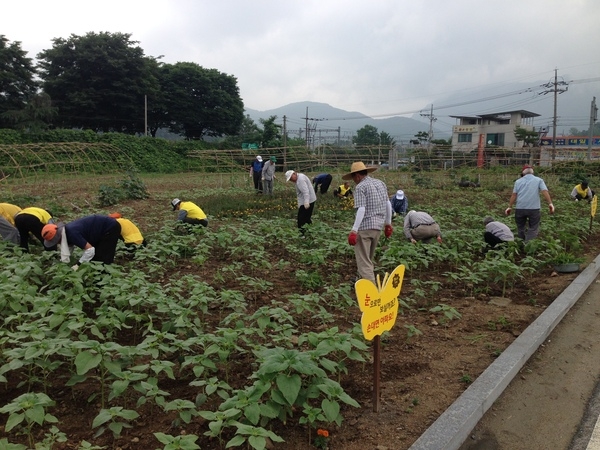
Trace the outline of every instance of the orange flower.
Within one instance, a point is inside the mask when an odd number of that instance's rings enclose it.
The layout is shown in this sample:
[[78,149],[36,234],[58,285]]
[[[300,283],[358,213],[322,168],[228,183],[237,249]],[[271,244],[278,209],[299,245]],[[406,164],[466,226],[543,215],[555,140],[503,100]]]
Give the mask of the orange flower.
[[318,435],[321,436],[325,437],[325,438],[329,437],[329,432],[326,430],[322,429],[318,429],[317,432]]

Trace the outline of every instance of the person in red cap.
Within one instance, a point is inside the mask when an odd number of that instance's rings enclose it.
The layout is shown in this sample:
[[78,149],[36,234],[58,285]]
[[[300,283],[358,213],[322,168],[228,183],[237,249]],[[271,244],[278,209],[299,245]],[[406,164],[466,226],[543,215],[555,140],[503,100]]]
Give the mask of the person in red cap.
[[541,220],[541,211],[540,192],[548,203],[550,214],[554,214],[555,210],[547,187],[544,181],[539,177],[533,175],[534,171],[531,166],[525,165],[522,170],[522,177],[515,181],[512,194],[510,198],[508,208],[504,211],[507,216],[511,213],[514,204],[515,206],[515,222],[517,226],[518,237],[526,241],[536,238],[539,232],[539,227]]

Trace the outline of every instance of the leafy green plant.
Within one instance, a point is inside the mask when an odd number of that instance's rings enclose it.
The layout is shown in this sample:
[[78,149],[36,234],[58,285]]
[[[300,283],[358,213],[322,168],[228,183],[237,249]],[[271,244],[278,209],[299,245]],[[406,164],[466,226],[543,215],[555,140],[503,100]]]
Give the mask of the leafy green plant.
[[34,448],[34,428],[36,425],[41,426],[47,423],[57,423],[58,419],[46,411],[55,404],[46,394],[30,392],[18,396],[9,403],[0,408],[0,413],[5,414],[9,414],[8,419],[4,428],[6,432],[10,432],[13,428],[20,427],[27,436],[30,448]]
[[116,406],[108,409],[102,409],[94,419],[92,424],[92,428],[99,428],[95,434],[95,437],[102,435],[106,431],[107,427],[112,432],[115,439],[120,436],[124,428],[130,428],[133,426],[128,422],[139,417],[139,414],[133,410],[127,410],[120,406]]
[[466,374],[465,374],[461,376],[460,381],[465,384],[471,384],[472,382],[472,378],[470,375]]
[[160,443],[164,444],[163,450],[196,450],[201,448],[196,443],[198,436],[192,434],[190,435],[182,435],[174,436],[159,432],[155,432],[154,435]]
[[411,338],[415,336],[422,335],[423,333],[415,326],[411,324],[404,324],[405,329],[406,327],[407,333],[407,341],[411,339]]
[[295,272],[296,279],[297,278],[301,285],[307,289],[313,290],[322,287],[323,283],[323,279],[319,273],[315,271],[307,271],[300,269]]
[[559,252],[553,259],[552,257],[551,263],[555,265],[568,264],[574,263],[576,264],[580,264],[584,262],[584,258],[578,257],[573,254],[569,252]]
[[451,321],[455,319],[460,319],[462,316],[455,308],[448,305],[442,304],[437,305],[437,306],[430,308],[430,312],[436,313],[441,312],[443,315],[444,320],[440,320],[442,324],[446,321]]
[[267,448],[267,438],[274,442],[285,442],[282,438],[274,433],[261,427],[253,426],[235,422],[234,424],[236,428],[236,434],[226,445],[227,448],[240,446],[247,443],[247,445],[256,450],[262,450]]
[[124,198],[123,193],[119,188],[111,186],[105,185],[101,185],[99,189],[98,199],[100,206],[104,207],[108,206],[112,206],[117,204]]

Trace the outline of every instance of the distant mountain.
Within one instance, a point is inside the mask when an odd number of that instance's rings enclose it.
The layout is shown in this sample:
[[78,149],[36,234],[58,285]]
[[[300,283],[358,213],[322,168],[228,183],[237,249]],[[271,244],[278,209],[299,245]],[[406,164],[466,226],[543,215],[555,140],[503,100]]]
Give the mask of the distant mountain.
[[[296,102],[278,108],[265,111],[259,111],[248,108],[244,111],[260,127],[260,119],[267,119],[272,116],[277,116],[277,123],[282,124],[284,115],[289,137],[300,137],[305,138],[307,124],[316,142],[335,142],[339,136],[342,141],[351,140],[358,130],[367,125],[375,126],[379,132],[384,131],[394,138],[398,144],[406,144],[420,131],[429,131],[429,122],[399,116],[382,119],[375,119],[359,112],[347,111],[333,107],[328,104],[315,102]],[[448,132],[444,136],[434,126],[434,138],[449,138]]]
[[[312,102],[296,102],[268,111],[259,111],[247,108],[245,112],[260,126],[260,118],[266,119],[274,115],[278,117],[277,123],[281,123],[286,115],[286,125],[291,137],[305,137],[308,116],[308,126],[316,141],[333,142],[337,137],[337,131],[339,126],[341,140],[350,140],[364,125],[371,125],[389,134],[400,144],[406,144],[420,131],[429,132],[429,119],[415,113],[411,118],[398,116],[381,119],[372,118],[360,112],[342,110],[324,103]],[[433,116],[436,120],[433,127],[433,134],[435,139],[446,139],[451,136],[452,128],[457,122],[450,116],[477,115],[518,110],[525,110],[541,115],[532,120],[533,127],[552,127],[554,113],[554,97],[551,88],[546,86],[551,79],[528,83],[516,82],[488,87],[468,89],[442,97],[434,102]],[[589,129],[590,103],[593,97],[600,98],[600,78],[575,80],[566,74],[561,80],[566,80],[569,88],[557,96],[557,134],[568,134],[571,127],[583,130]],[[423,111],[429,114],[431,105],[423,105]]]

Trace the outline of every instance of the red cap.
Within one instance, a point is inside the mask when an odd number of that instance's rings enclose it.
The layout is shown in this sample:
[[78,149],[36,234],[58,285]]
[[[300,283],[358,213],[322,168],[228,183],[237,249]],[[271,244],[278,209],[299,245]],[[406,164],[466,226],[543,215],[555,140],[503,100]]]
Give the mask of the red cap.
[[524,165],[522,169],[522,171],[523,171],[527,169],[532,169],[534,168],[530,165]]

